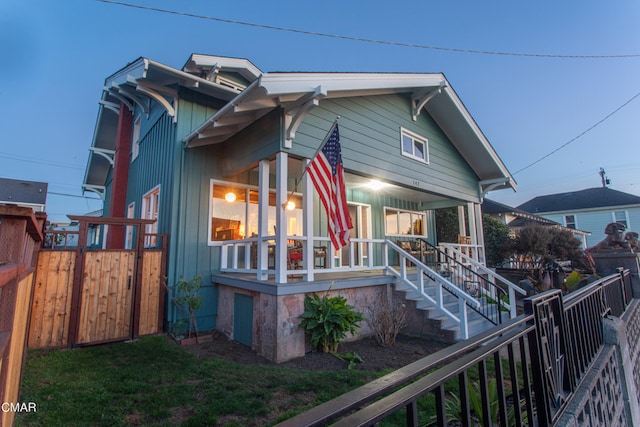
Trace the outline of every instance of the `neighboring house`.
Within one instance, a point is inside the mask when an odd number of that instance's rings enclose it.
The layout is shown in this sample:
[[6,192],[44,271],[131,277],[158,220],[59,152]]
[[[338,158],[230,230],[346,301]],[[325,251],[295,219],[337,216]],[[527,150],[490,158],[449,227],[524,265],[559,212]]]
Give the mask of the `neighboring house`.
[[10,204],[32,208],[34,212],[45,212],[46,202],[48,187],[48,183],[21,180],[0,178],[0,204]]
[[617,222],[624,224],[628,231],[636,231],[640,229],[640,196],[630,194],[611,189],[607,187],[600,187],[576,191],[535,197],[517,207],[520,209],[538,215],[561,224],[570,229],[578,229],[590,233],[586,238],[586,248],[591,247],[603,240],[606,236],[604,231],[607,224]]
[[[516,187],[512,177],[443,74],[363,73],[264,73],[247,60],[194,54],[180,70],[141,57],[106,78],[83,187],[103,196],[105,216],[158,219],[148,232],[169,234],[168,284],[199,274],[203,277],[205,301],[197,316],[200,330],[217,329],[277,362],[305,354],[304,333],[297,327],[305,293],[330,289],[344,294],[360,309],[373,302],[393,279],[384,269],[404,255],[391,250],[396,241],[422,238],[436,245],[434,209],[463,205],[467,215],[469,241],[482,261],[482,200],[488,191]],[[326,214],[308,177],[300,180],[304,163],[312,158],[338,115],[348,203],[353,225],[350,245],[336,252],[329,245]],[[105,247],[126,246],[128,237],[108,232]],[[170,304],[166,321],[173,323],[179,314]],[[302,254],[302,260],[290,257],[292,247]]]
[[521,209],[512,207],[492,200],[485,199],[482,208],[483,213],[491,216],[497,219],[509,227],[514,236],[518,229],[529,224],[538,224],[544,226],[551,226],[569,230],[582,242],[582,247],[586,249],[586,238],[590,233],[570,227],[564,225],[557,222],[541,216],[532,214]]

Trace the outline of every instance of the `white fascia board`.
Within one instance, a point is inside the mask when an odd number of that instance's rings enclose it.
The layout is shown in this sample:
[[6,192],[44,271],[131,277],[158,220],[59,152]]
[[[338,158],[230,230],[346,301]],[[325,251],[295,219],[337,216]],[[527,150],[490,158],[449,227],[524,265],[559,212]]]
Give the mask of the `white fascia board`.
[[328,93],[328,97],[331,97],[331,92],[340,92],[340,96],[347,96],[351,93],[358,93],[364,91],[382,93],[391,93],[429,87],[439,87],[445,79],[442,74],[409,74],[387,73],[275,73],[271,74],[267,73],[262,76],[262,86],[268,95],[311,92],[321,85]]

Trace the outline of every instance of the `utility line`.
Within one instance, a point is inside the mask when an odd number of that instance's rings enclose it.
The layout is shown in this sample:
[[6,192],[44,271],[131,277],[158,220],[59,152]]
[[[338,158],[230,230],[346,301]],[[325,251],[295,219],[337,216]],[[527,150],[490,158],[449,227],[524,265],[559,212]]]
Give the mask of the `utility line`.
[[54,162],[43,160],[34,159],[26,157],[13,155],[12,154],[4,153],[0,152],[0,158],[4,158],[30,163],[54,166],[68,168],[83,170],[85,168],[80,166],[72,164],[58,162]]
[[578,135],[562,145],[545,155],[535,161],[513,173],[513,175],[517,174],[531,167],[554,154],[583,136],[598,126],[611,117],[627,105],[631,103],[635,99],[640,96],[640,92],[633,96],[628,100],[613,111]]
[[374,39],[319,32],[254,23],[243,21],[228,19],[158,8],[154,7],[137,5],[113,0],[96,0],[96,1],[115,5],[182,16],[226,23],[280,31],[345,40],[370,43],[413,48],[428,49],[473,54],[544,58],[571,59],[608,59],[633,58],[640,57],[640,54],[595,55],[576,55],[542,54],[478,50],[446,47],[389,41]]
[[63,196],[70,197],[81,198],[89,200],[102,201],[101,199],[97,198],[89,197],[81,195],[77,195],[65,193],[54,192],[48,191],[47,194]]

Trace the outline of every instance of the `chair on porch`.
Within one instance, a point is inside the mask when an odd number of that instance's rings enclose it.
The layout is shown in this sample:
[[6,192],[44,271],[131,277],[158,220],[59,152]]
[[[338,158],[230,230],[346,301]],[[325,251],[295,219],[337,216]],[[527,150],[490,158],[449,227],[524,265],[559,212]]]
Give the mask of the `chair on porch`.
[[[471,236],[461,235],[459,233],[458,238],[458,244],[463,245],[470,245],[471,243]],[[471,253],[471,248],[467,246],[461,246],[460,248],[460,252],[470,257],[472,256]]]
[[300,269],[304,268],[302,267],[303,257],[302,246],[294,242],[294,245],[287,247],[287,268],[290,270]]

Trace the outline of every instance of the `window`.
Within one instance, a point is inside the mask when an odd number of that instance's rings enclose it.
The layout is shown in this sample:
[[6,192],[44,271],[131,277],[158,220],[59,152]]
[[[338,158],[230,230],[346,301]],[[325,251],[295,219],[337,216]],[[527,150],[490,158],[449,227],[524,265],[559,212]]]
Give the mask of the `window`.
[[429,163],[428,144],[427,139],[416,134],[410,132],[405,129],[401,128],[401,146],[403,155],[426,163]]
[[613,218],[613,222],[620,223],[624,225],[628,230],[629,226],[627,218],[627,212],[625,211],[614,211],[612,214]]
[[[134,246],[133,242],[134,236],[134,226],[126,226],[126,234],[125,249],[132,249]],[[127,212],[127,218],[131,219],[135,217],[135,202],[128,205]]]
[[[209,243],[230,240],[238,240],[258,236],[258,220],[259,212],[258,197],[259,193],[257,187],[212,180],[211,185],[210,224]],[[287,235],[302,235],[303,215],[301,207],[302,198],[294,195],[290,200],[295,208],[286,210],[287,218]],[[275,192],[270,192],[269,197],[267,228],[266,232],[269,236],[275,234],[276,216],[276,202]]]
[[[159,194],[160,190],[159,185],[143,196],[141,219],[156,219],[154,223],[146,225],[145,230],[146,234],[156,234],[158,229]],[[155,246],[157,240],[157,236],[145,236],[145,247],[151,247]]]
[[139,149],[140,127],[140,116],[138,116],[134,123],[132,135],[131,150],[131,161],[135,160],[139,153]]
[[565,215],[564,219],[565,221],[565,225],[567,228],[576,229],[576,220],[575,215]]
[[426,222],[426,215],[421,212],[408,211],[388,208],[385,208],[385,234],[395,236],[425,236],[426,234],[425,226]]

